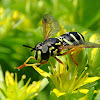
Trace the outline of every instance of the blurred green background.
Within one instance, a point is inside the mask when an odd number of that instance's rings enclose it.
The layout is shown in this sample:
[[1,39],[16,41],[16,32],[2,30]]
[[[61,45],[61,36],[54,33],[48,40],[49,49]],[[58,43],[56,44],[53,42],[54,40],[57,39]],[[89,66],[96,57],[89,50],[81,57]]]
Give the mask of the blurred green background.
[[[29,56],[34,55],[34,52],[30,52],[30,49],[24,47],[21,45],[28,45],[33,47],[39,42],[43,41],[43,34],[42,23],[41,21],[44,14],[50,14],[54,16],[59,22],[61,24],[62,24],[67,31],[71,31],[74,27],[75,31],[80,32],[87,31],[87,34],[85,35],[85,39],[89,41],[89,37],[95,33],[99,35],[100,31],[100,1],[98,0],[50,0],[0,0],[0,64],[4,74],[6,70],[7,70],[11,72],[15,72],[18,73],[18,80],[20,80],[21,76],[25,73],[26,77],[25,81],[27,81],[29,77],[31,77],[31,81],[36,80],[36,81],[42,79],[42,78],[32,67],[24,68],[19,71],[13,68],[22,64]],[[38,100],[42,100],[40,96],[44,96],[43,100],[47,100],[49,95],[50,90],[50,86],[47,86],[40,94],[37,98]],[[48,72],[48,67],[46,66],[50,65],[49,62],[48,63],[40,67],[43,69]],[[32,60],[31,59],[29,63],[34,63],[37,61]],[[52,58],[49,60],[52,61]]]

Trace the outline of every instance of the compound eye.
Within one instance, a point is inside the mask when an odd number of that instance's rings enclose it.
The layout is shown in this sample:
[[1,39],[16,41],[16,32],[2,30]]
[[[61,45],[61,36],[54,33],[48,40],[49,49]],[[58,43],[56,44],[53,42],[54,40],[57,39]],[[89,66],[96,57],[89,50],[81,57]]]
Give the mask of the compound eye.
[[44,43],[39,42],[41,43],[39,43],[35,46],[36,50],[41,49],[41,48],[43,44]]
[[44,44],[41,43],[38,45],[42,46]]

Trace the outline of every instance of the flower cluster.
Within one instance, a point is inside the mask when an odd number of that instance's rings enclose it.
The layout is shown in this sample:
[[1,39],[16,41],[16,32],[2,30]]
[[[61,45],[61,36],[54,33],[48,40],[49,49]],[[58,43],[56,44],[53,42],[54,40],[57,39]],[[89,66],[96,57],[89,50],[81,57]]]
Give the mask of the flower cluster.
[[29,77],[29,79],[24,86],[24,80],[26,76],[24,74],[22,77],[20,81],[18,83],[17,80],[17,75],[15,72],[15,81],[14,78],[14,74],[7,71],[6,70],[5,77],[5,81],[0,81],[0,99],[4,100],[4,98],[7,100],[20,100],[31,99],[38,95],[38,94],[40,87],[41,81],[35,82],[37,81],[33,81],[32,85],[31,83],[30,85],[29,83],[31,79]]
[[[56,70],[52,64],[51,66],[53,67],[50,67],[52,71],[50,72],[52,73],[48,73],[42,70],[36,66],[33,66],[33,67],[38,73],[44,77],[47,77],[49,81],[49,82],[53,88],[52,92],[56,94],[57,97],[59,97],[63,95],[65,95],[69,92],[72,92],[72,94],[80,92],[80,93],[87,94],[89,90],[87,89],[82,88],[82,86],[83,86],[90,83],[94,82],[99,79],[100,79],[100,77],[88,77],[88,73],[86,73],[87,69],[87,67],[85,67],[85,68],[81,74],[79,76],[78,73],[77,67],[75,68],[73,73],[70,73],[72,72],[63,66],[64,65],[59,64],[59,66]],[[97,91],[94,91],[95,94]]]

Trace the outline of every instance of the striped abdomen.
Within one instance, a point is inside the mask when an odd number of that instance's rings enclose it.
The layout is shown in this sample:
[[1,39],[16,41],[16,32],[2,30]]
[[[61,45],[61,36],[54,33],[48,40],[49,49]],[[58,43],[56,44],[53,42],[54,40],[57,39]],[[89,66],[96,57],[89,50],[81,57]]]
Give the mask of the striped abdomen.
[[63,44],[63,46],[72,45],[74,45],[83,44],[85,40],[84,39],[84,38],[80,33],[76,32],[68,32],[66,33],[65,33],[59,37],[57,38],[60,39],[60,40]]

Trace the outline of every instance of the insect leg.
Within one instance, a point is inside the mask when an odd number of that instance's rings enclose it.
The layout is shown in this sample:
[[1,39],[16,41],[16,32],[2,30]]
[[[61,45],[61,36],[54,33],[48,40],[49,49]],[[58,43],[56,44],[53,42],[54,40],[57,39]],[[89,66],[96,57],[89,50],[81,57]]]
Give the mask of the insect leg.
[[26,66],[32,66],[37,65],[39,68],[39,66],[48,62],[48,60],[47,60],[43,62],[32,64],[27,64],[27,63],[31,58],[35,59],[35,57],[31,56],[24,62],[25,63],[19,66],[20,67],[16,67],[14,68],[19,70]]
[[60,54],[60,56],[61,56],[71,53],[77,49],[75,47],[74,49],[70,49],[70,50],[64,53]]
[[46,61],[38,63],[32,64],[27,64],[24,66],[30,66],[37,65],[38,68],[39,66],[48,62],[48,60],[46,60]]
[[[71,53],[76,50],[77,50],[75,47],[74,49],[70,49],[70,50],[62,54],[59,55],[61,56]],[[70,55],[71,59],[74,63],[75,64],[78,66],[78,63],[76,62],[75,61],[72,54]]]
[[26,66],[30,66],[38,64],[39,63],[31,64],[27,64],[27,63],[31,58],[34,59],[36,58],[32,56],[31,56],[24,62],[25,63],[19,66],[20,67],[16,67],[14,68],[19,70]]
[[36,66],[38,67],[43,64],[47,63],[49,61],[47,60],[45,61],[40,63]]
[[56,57],[54,57],[55,59],[65,67],[67,66],[61,61],[61,60]]
[[74,60],[73,55],[72,53],[70,56],[70,57],[74,64],[76,64],[78,67],[78,63]]

